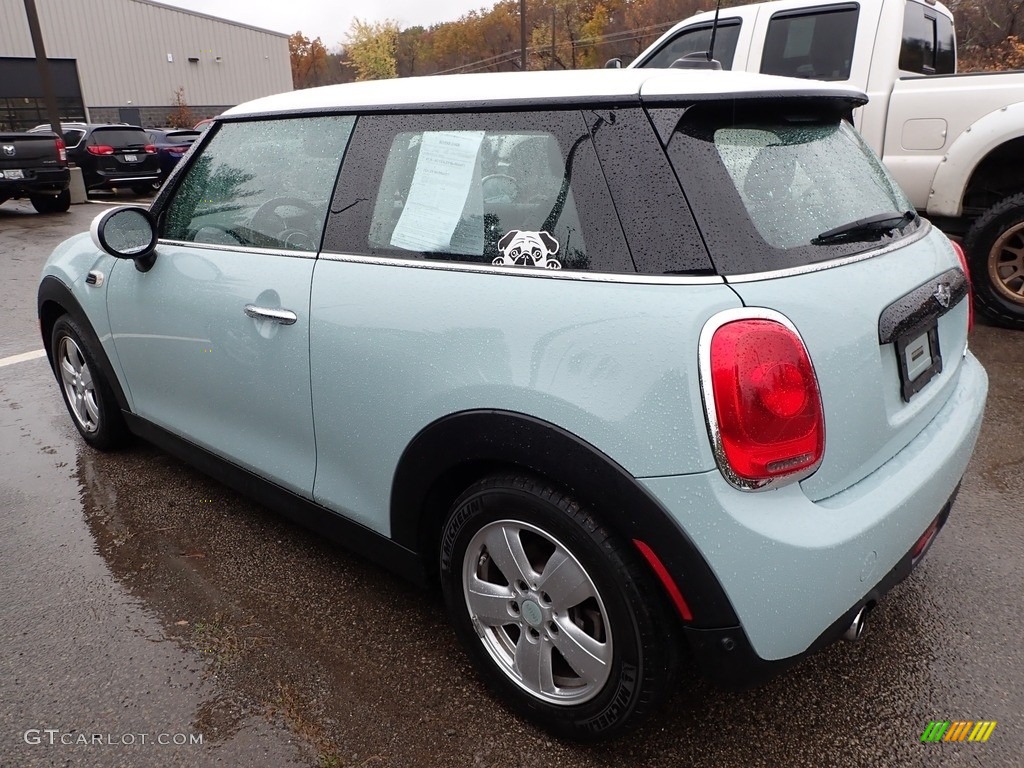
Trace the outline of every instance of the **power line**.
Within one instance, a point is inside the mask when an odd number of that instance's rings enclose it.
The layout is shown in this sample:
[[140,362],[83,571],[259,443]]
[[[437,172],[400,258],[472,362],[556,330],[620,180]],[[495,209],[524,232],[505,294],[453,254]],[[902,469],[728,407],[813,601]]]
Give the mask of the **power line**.
[[[639,39],[652,36],[659,31],[675,25],[678,21],[669,21],[633,30],[622,30],[599,36],[577,40],[563,45],[574,44],[578,45],[600,43],[616,43]],[[432,73],[436,75],[452,73],[470,73],[505,63],[513,58],[521,55],[521,50],[510,50],[485,58]],[[530,46],[526,49],[528,53],[534,53],[547,48],[547,43],[543,46]]]

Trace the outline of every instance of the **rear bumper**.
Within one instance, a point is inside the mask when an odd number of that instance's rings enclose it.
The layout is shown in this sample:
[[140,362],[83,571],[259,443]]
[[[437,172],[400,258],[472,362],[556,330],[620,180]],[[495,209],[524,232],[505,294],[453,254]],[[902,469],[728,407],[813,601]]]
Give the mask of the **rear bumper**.
[[141,167],[129,169],[85,171],[86,184],[89,189],[120,187],[151,183],[161,178],[159,163],[155,159],[151,162],[147,162],[145,167]]
[[[943,523],[978,438],[987,390],[987,377],[979,363],[968,353],[959,372],[956,389],[938,415],[904,450],[858,484],[828,499],[812,502],[797,484],[764,493],[744,493],[729,486],[717,471],[695,475],[646,479],[642,482],[691,538],[713,572],[739,620],[736,626],[685,630],[702,668],[719,681],[732,686],[756,683],[839,637],[861,607],[873,603],[906,576],[915,562],[909,553],[937,515]],[[685,597],[688,586],[679,584]]]
[[888,592],[905,579],[922,559],[947,521],[960,486],[937,515],[938,528],[923,551],[915,556],[912,547],[881,580],[811,642],[807,649],[800,653],[783,659],[765,660],[758,655],[741,626],[713,629],[684,628],[684,633],[690,648],[699,661],[698,666],[704,676],[727,688],[743,689],[758,685],[787,670],[804,658],[838,641],[862,610],[871,611]]
[[69,187],[70,175],[68,168],[55,168],[53,169],[29,169],[24,171],[26,178],[18,180],[0,178],[0,197],[10,198],[27,196],[39,194],[58,194]]

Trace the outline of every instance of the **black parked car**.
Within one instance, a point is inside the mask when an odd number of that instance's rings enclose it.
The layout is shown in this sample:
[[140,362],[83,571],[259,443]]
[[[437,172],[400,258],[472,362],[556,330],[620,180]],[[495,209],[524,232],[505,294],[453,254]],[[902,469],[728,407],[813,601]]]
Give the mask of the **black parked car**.
[[[117,187],[127,187],[140,194],[147,194],[161,178],[158,150],[150,141],[145,131],[141,127],[122,124],[63,123],[62,127],[68,160],[82,169],[86,190],[107,189]],[[33,128],[31,132],[50,131],[48,125]]]
[[159,129],[147,129],[147,140],[156,147],[160,164],[160,184],[165,180],[181,158],[186,154],[195,140],[201,135],[200,131],[185,129],[163,128]]

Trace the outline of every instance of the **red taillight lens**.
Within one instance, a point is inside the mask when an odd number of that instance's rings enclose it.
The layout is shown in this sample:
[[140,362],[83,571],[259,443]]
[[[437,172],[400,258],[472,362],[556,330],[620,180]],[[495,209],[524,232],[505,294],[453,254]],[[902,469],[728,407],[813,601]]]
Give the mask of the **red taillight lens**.
[[733,472],[742,480],[764,482],[812,467],[820,461],[824,447],[824,419],[816,376],[803,342],[794,331],[777,321],[751,318],[726,323],[714,332],[710,350],[710,371],[718,430],[725,458]]
[[114,154],[114,149],[112,146],[104,145],[92,145],[87,147],[87,150],[90,154],[102,156]]
[[173,146],[168,148],[168,153],[172,155],[180,157],[184,155],[188,150],[190,146],[186,145],[184,146]]
[[55,142],[59,160],[60,164],[65,165],[67,164],[67,160],[66,147],[65,143],[62,139],[58,138]]
[[973,289],[969,268],[965,253],[961,245],[950,238],[950,242],[959,260],[961,268],[968,282],[968,294],[967,298],[968,306],[968,332],[972,331],[974,326]]
[[156,145],[144,145],[144,151],[148,154],[155,154],[157,151]]

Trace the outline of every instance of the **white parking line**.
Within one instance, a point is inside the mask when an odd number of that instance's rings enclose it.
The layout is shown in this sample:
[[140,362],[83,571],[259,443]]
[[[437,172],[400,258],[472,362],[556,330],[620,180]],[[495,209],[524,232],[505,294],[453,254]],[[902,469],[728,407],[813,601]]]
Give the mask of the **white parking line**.
[[46,351],[41,349],[4,358],[0,358],[0,368],[24,362],[41,358],[46,356]]

